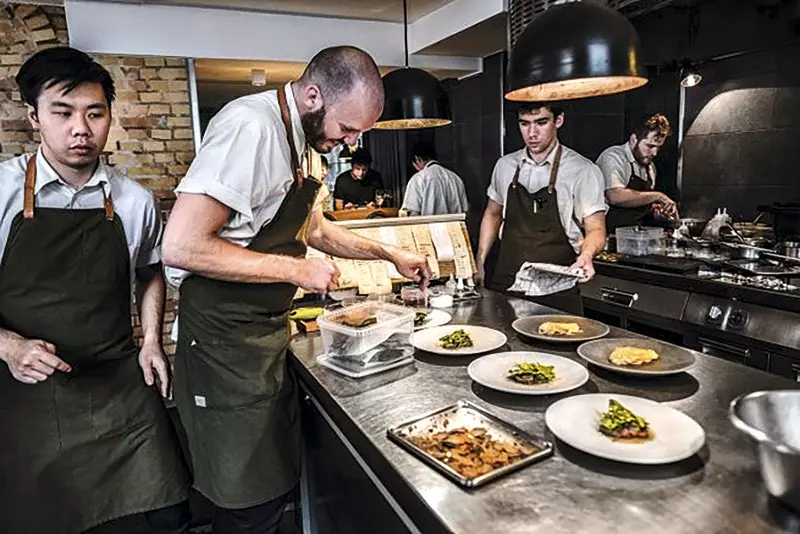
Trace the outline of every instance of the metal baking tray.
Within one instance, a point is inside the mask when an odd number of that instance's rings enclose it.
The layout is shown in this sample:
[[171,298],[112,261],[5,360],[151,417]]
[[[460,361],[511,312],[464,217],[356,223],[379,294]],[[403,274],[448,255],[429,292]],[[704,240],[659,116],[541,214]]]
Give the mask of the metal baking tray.
[[[462,400],[453,405],[419,417],[411,421],[389,428],[386,433],[390,439],[453,481],[466,488],[478,487],[552,455],[553,451],[552,443],[543,439],[533,437],[520,429],[505,422],[497,417],[467,401]],[[426,435],[461,427],[470,428],[483,427],[494,440],[512,442],[534,448],[535,452],[511,464],[474,478],[467,478],[448,465],[420,449],[407,438],[416,435]]]

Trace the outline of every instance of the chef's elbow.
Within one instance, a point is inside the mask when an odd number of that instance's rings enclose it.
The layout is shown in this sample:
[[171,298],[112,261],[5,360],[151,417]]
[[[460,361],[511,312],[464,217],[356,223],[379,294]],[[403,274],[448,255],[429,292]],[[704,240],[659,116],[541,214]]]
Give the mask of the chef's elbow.
[[167,224],[164,233],[162,244],[162,260],[165,266],[176,268],[185,269],[187,261],[188,255],[185,244],[186,240],[181,238],[175,228]]

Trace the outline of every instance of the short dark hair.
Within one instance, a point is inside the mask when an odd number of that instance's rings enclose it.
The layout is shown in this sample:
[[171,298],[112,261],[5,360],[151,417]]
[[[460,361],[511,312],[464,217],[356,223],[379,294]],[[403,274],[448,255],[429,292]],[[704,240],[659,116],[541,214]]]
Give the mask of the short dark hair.
[[564,113],[564,105],[558,102],[543,101],[539,102],[525,102],[519,105],[518,110],[518,116],[525,114],[535,113],[537,111],[542,108],[549,109],[555,118]]
[[659,113],[651,116],[642,117],[634,126],[632,134],[636,135],[639,140],[645,139],[649,134],[651,132],[656,132],[656,137],[665,139],[667,137],[671,134],[671,128],[669,120],[665,115]]
[[102,86],[106,101],[110,109],[115,97],[115,89],[113,80],[109,72],[85,53],[70,47],[54,47],[36,53],[23,64],[15,78],[23,101],[36,109],[38,100],[43,91],[57,85],[64,85],[63,93],[68,94],[78,86],[85,83],[96,83]]
[[423,141],[417,141],[413,146],[411,150],[411,158],[418,157],[422,160],[425,161],[436,160],[436,154],[435,149],[433,145],[427,142]]
[[352,154],[351,165],[363,165],[368,166],[372,164],[373,159],[371,155],[367,149],[363,148],[357,148]]
[[366,52],[356,47],[350,46],[336,46],[324,49],[316,54],[307,65],[301,77],[301,83],[318,85],[324,96],[331,102],[335,102],[342,96],[350,92],[359,80],[364,83],[371,92],[377,92],[382,100],[383,88],[380,72],[373,58]]

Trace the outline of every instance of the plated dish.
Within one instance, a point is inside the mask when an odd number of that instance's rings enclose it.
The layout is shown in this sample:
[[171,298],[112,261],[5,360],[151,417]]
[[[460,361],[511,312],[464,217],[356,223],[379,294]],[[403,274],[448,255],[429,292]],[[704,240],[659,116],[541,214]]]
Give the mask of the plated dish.
[[450,356],[473,355],[492,351],[504,345],[508,339],[502,332],[485,327],[466,325],[447,325],[422,329],[413,333],[411,337],[411,343],[417,349],[437,354]]
[[609,327],[597,321],[578,316],[564,315],[536,315],[517,319],[512,324],[512,328],[523,336],[541,341],[556,343],[567,343],[584,342],[604,337],[610,332]]
[[533,352],[521,351],[497,353],[485,356],[473,361],[468,367],[468,374],[477,383],[488,388],[507,393],[530,395],[547,395],[561,393],[580,387],[588,381],[589,374],[586,368],[578,362],[567,358],[543,352]]
[[623,374],[660,376],[680,373],[688,370],[695,364],[695,356],[693,352],[687,349],[656,340],[639,338],[615,338],[597,340],[586,343],[577,348],[578,355],[591,364]]

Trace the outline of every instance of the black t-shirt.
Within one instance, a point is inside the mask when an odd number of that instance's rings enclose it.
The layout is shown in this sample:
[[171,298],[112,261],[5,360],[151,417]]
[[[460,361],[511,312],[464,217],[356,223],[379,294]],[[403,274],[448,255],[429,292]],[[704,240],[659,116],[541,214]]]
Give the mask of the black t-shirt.
[[335,183],[333,197],[337,200],[342,200],[344,204],[351,203],[357,206],[364,205],[375,201],[375,191],[383,188],[382,177],[380,173],[370,168],[362,180],[354,180],[350,171],[345,171],[338,176]]

